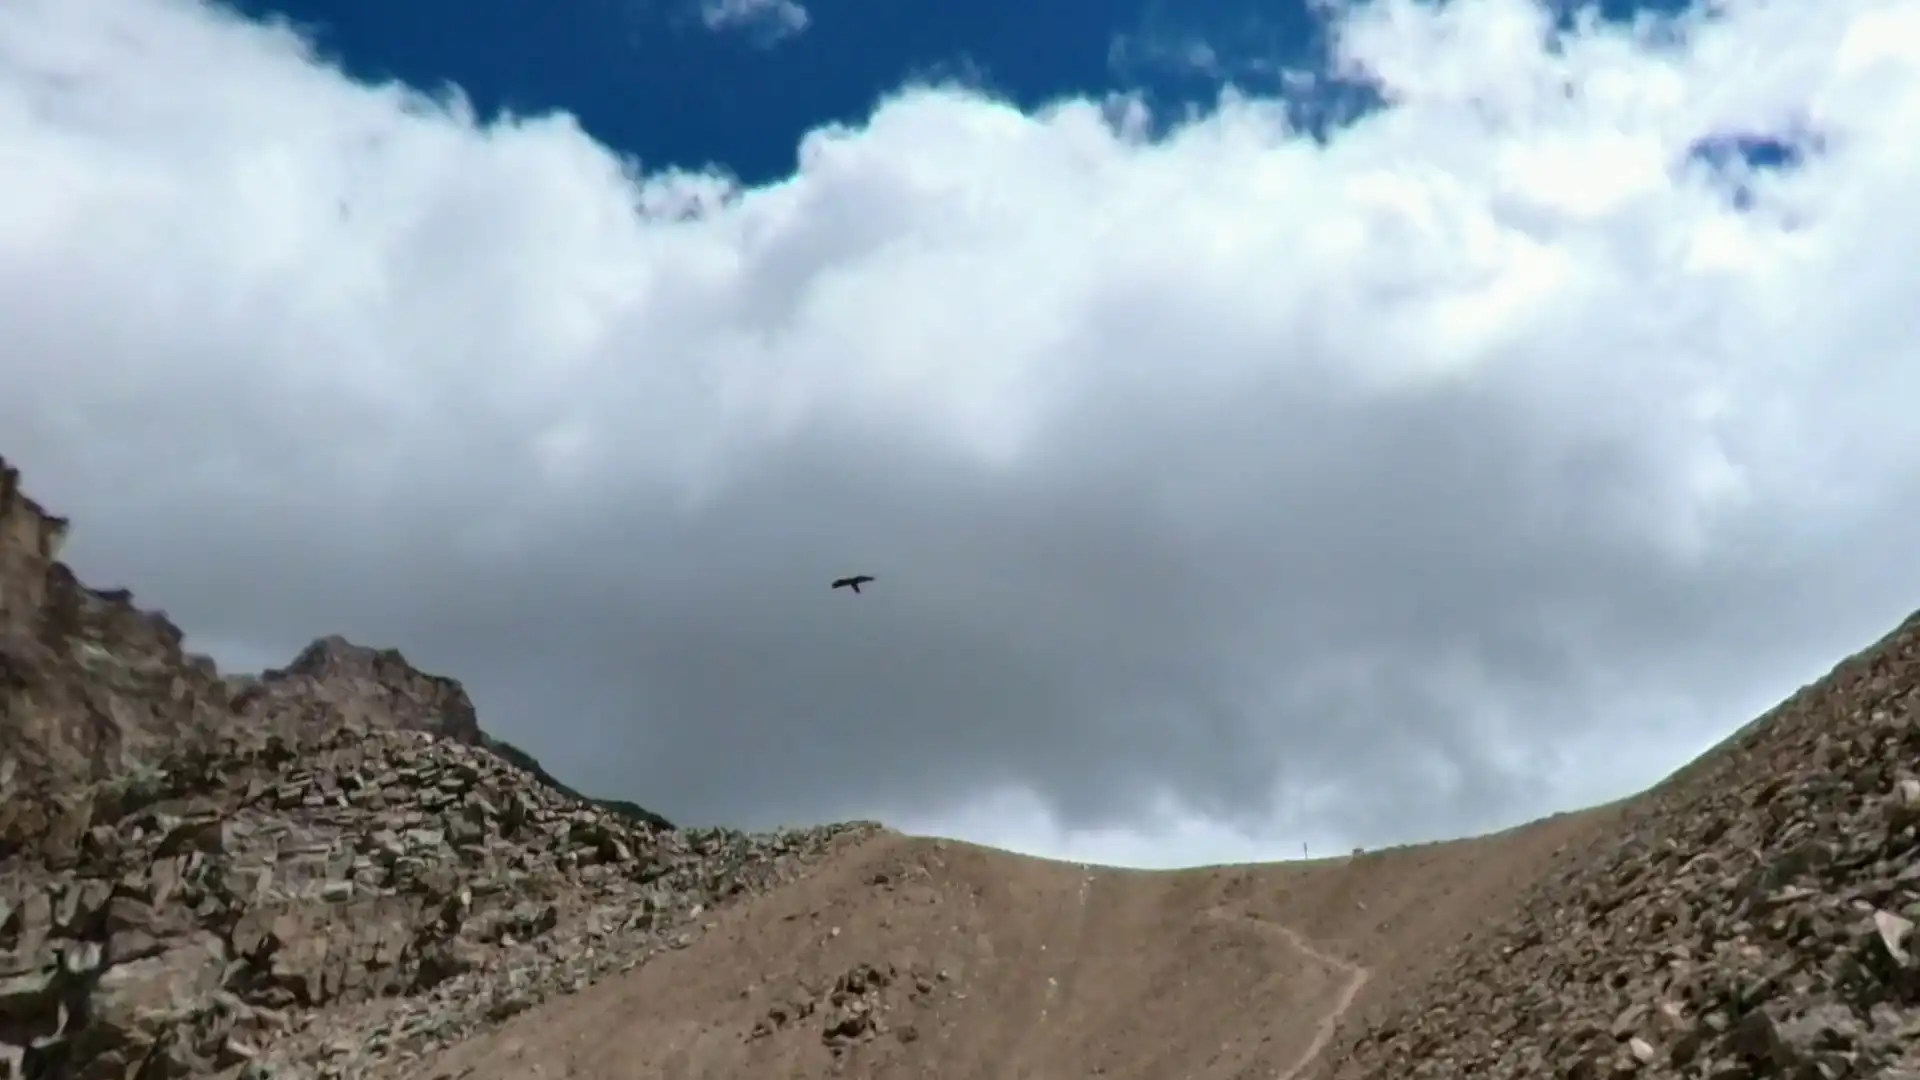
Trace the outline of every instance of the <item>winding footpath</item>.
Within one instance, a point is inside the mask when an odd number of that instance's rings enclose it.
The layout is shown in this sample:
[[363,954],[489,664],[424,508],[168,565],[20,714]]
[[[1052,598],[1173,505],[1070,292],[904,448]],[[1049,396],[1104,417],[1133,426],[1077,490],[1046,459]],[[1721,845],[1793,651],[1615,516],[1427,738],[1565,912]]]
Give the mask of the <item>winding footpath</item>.
[[1349,1011],[1372,974],[1368,968],[1322,950],[1310,943],[1304,935],[1286,925],[1250,915],[1234,914],[1217,907],[1206,911],[1207,917],[1222,921],[1246,923],[1258,928],[1259,932],[1279,937],[1298,952],[1347,974],[1347,981],[1331,1010],[1318,1022],[1314,1038],[1293,1064],[1275,1075],[1274,1080],[1295,1080],[1314,1064],[1331,1041],[1341,1021]]

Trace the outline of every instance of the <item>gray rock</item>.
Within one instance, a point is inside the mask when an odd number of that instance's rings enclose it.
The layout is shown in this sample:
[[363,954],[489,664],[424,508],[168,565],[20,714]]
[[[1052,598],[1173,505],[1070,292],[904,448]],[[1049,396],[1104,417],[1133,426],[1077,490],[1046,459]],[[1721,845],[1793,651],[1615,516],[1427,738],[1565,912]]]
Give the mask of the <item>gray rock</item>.
[[209,661],[182,652],[180,632],[161,615],[139,611],[125,590],[91,591],[56,558],[67,526],[21,494],[15,473],[0,462],[0,732],[0,918],[11,943],[0,965],[0,1074],[24,1075],[57,1054],[73,1079],[227,1074],[254,1077],[360,1076],[485,1029],[531,1006],[637,964],[704,931],[698,914],[790,881],[831,850],[876,828],[863,823],[761,837],[717,830],[679,830],[629,804],[597,804],[558,784],[525,755],[486,737],[459,682],[415,671],[400,654],[323,637],[282,670],[223,680]]
[[[1920,1046],[1920,980],[1912,937],[1919,911],[1920,783],[1909,772],[1920,753],[1920,614],[1873,647],[1848,660],[1705,757],[1619,809],[1613,821],[1614,846],[1567,861],[1563,875],[1541,883],[1517,909],[1489,916],[1489,930],[1439,963],[1421,984],[1402,988],[1391,1011],[1338,1039],[1318,1080],[1372,1080],[1395,1075],[1444,1080],[1530,1080],[1543,1074],[1643,1080],[1894,1077],[1914,1068],[1911,1047]],[[1533,1022],[1509,1022],[1523,1011]]]

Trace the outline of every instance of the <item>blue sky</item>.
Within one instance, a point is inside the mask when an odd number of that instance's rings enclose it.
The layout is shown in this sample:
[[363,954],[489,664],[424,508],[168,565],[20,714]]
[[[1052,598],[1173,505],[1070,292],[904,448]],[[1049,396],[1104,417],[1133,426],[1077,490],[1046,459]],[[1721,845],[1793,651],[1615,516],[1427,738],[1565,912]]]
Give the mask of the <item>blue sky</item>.
[[571,111],[598,140],[640,157],[649,168],[720,163],[749,184],[790,172],[800,135],[821,123],[862,121],[880,96],[909,81],[958,77],[1029,106],[1060,96],[1143,88],[1159,103],[1208,105],[1219,91],[1218,71],[1195,70],[1193,46],[1202,44],[1248,86],[1272,87],[1267,66],[1311,64],[1319,47],[1317,24],[1301,3],[1250,4],[1236,0],[1197,0],[1175,5],[1156,0],[973,0],[967,3],[881,3],[870,0],[809,0],[804,29],[777,35],[759,24],[707,26],[697,0],[588,0],[578,3],[514,0],[240,0],[233,6],[253,16],[279,14],[306,28],[328,56],[363,78],[395,77],[422,88],[453,82],[462,88],[484,115],[502,107],[523,113],[559,108]]
[[[1212,106],[1227,81],[1256,95],[1275,92],[1282,70],[1323,72],[1325,26],[1301,0],[1049,0],[971,0],[961,3],[807,0],[804,25],[782,24],[770,16],[709,24],[701,8],[723,0],[409,0],[233,0],[232,6],[250,16],[289,18],[350,73],[367,79],[395,78],[422,89],[457,84],[481,113],[569,111],[597,140],[640,159],[648,169],[720,165],[750,185],[789,174],[801,135],[827,122],[861,123],[880,97],[914,81],[958,79],[1029,108],[1065,96],[1142,93],[1162,117]],[[1611,20],[1681,6],[1609,0],[1596,8]],[[1318,102],[1338,100],[1351,111],[1364,93],[1323,82]]]

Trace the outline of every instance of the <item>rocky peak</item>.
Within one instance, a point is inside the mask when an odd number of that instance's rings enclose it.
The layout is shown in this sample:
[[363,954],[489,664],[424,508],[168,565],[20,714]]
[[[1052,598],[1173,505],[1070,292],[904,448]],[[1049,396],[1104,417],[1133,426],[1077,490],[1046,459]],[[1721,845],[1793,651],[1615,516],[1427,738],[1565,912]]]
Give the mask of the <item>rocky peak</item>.
[[351,643],[337,634],[313,641],[287,667],[268,670],[257,677],[229,677],[236,711],[250,717],[302,713],[313,723],[351,722],[381,729],[421,731],[471,745],[483,742],[473,703],[458,680],[424,673],[413,667],[397,649],[375,649]]
[[474,704],[459,680],[422,672],[411,665],[398,649],[373,649],[333,635],[313,641],[284,668],[267,670],[258,676],[230,676],[226,681],[233,694],[233,709],[253,723],[282,724],[295,717],[304,727],[318,731],[341,726],[420,732],[487,750],[529,774],[533,780],[569,798],[593,803],[602,809],[657,828],[672,828],[668,819],[627,801],[592,799],[561,782],[525,751],[480,729]]
[[[61,813],[59,793],[73,780],[97,782],[149,768],[168,753],[194,747],[212,749],[233,740],[256,746],[266,737],[307,738],[341,726],[419,732],[492,751],[566,797],[586,798],[549,774],[531,755],[482,731],[474,704],[459,681],[415,669],[397,648],[371,649],[334,634],[311,641],[287,666],[254,675],[221,676],[211,659],[184,651],[182,631],[162,612],[141,610],[128,589],[89,589],[58,557],[70,525],[25,494],[18,471],[0,457],[0,855],[40,834]],[[671,823],[631,803],[595,800],[604,809],[660,828]]]
[[1473,934],[1456,942],[1425,979],[1402,982],[1391,1002],[1331,1046],[1322,1080],[1410,1077],[1528,1080],[1549,1075],[1577,1080],[1920,1080],[1920,803],[1920,613],[1653,788],[1622,805],[1610,828],[1529,889],[1516,911],[1490,915]]
[[184,652],[182,632],[162,613],[139,610],[126,589],[96,590],[83,585],[58,557],[69,526],[23,493],[18,472],[0,458],[0,854],[41,832],[60,795],[73,781],[96,781],[127,772],[179,746],[208,743],[232,727],[227,688],[209,659]]
[[[203,1075],[302,1076],[305,1060],[330,1076],[362,1076],[375,1060],[399,1062],[665,949],[682,948],[707,927],[707,910],[790,879],[837,845],[872,831],[857,825],[766,836],[679,829],[632,804],[583,800],[519,750],[486,735],[460,682],[418,671],[397,650],[364,648],[335,635],[315,640],[284,668],[222,679],[211,660],[184,652],[182,633],[164,614],[139,610],[128,590],[90,590],[57,558],[68,525],[22,493],[18,473],[0,459],[0,1077],[164,1080]],[[399,1025],[352,1042],[364,1061],[345,1062],[335,1047],[382,1016]]]
[[46,607],[46,594],[68,526],[67,520],[52,515],[21,491],[18,471],[0,459],[0,639],[33,638],[39,630],[39,613]]

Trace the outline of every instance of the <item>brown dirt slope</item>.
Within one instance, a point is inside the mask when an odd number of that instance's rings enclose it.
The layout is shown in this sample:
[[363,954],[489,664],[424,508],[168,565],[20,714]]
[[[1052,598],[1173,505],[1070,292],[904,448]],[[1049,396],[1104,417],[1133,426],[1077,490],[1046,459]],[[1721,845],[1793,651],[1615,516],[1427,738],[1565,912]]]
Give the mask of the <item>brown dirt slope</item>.
[[792,1079],[855,1077],[1363,1080],[1679,1080],[1920,1080],[1920,773],[1920,615],[1647,794],[1485,837],[1305,863],[1145,873],[1048,862],[856,825],[765,835],[673,828],[641,810],[583,800],[484,735],[459,684],[415,671],[398,656],[323,638],[285,670],[223,679],[163,618],[78,583],[55,556],[66,525],[28,501],[0,462],[0,1079],[199,1077]]
[[253,677],[222,677],[211,662],[183,651],[181,633],[162,615],[137,609],[128,593],[87,588],[56,557],[67,526],[24,495],[15,473],[0,460],[0,1079],[152,1080],[226,1073],[355,1075],[366,1061],[414,1057],[699,936],[703,913],[780,885],[871,828],[859,824],[754,836],[723,830],[678,830],[633,804],[586,801],[552,779],[531,759],[484,734],[461,684],[414,670],[398,653],[321,638],[284,668]]
[[1306,1080],[1345,1021],[1369,1000],[1392,999],[1397,978],[1432,967],[1430,959],[1491,911],[1512,902],[1522,885],[1578,853],[1612,815],[1606,810],[1557,817],[1497,836],[1307,863],[1162,872],[1129,871],[1036,860],[952,842],[876,833],[804,880],[725,913],[692,948],[664,956],[396,1075],[494,1080],[535,1075],[628,1080],[776,1077],[941,1077],[955,1080],[1072,1077]]
[[1484,837],[1311,863],[1150,873],[1084,868],[880,833],[805,880],[727,913],[695,947],[650,963],[423,1063],[407,1075],[491,1080],[540,1075],[612,1080],[857,1077],[1364,1080],[1625,1080],[1629,1078],[1920,1080],[1920,860],[1920,616],[1661,784],[1630,800]]
[[1336,1080],[1379,1077],[1706,1077],[1723,1080],[1769,1077],[1920,1079],[1920,943],[1912,937],[1920,906],[1920,614],[1902,626],[1651,790],[1621,805],[1605,828],[1585,837],[1583,854],[1550,867],[1485,931],[1457,944],[1432,977],[1374,997],[1372,1022],[1330,1050],[1325,1075]]

